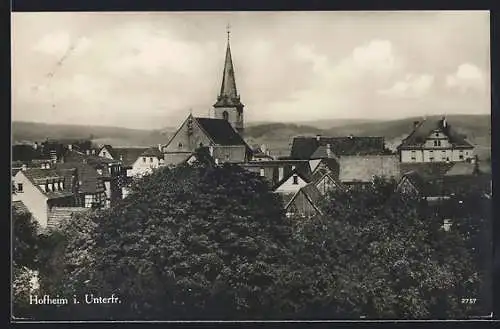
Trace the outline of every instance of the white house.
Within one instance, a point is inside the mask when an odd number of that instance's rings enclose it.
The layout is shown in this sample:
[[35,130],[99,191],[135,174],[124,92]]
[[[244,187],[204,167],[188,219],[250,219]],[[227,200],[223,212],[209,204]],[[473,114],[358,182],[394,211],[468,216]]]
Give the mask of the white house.
[[420,122],[415,122],[413,131],[406,137],[398,147],[398,149],[401,163],[438,162],[457,162],[466,161],[472,159],[474,155],[474,146],[466,140],[465,136],[457,133],[450,125],[444,117],[438,121],[424,120]]

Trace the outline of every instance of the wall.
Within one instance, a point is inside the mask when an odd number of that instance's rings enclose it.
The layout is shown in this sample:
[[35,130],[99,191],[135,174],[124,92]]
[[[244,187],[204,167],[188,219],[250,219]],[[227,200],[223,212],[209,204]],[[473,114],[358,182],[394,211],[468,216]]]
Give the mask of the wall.
[[228,120],[235,129],[243,128],[243,112],[241,112],[241,116],[235,107],[224,107],[222,108],[214,108],[214,118],[219,119],[223,119],[223,112],[226,111],[228,112]]
[[219,163],[229,162],[232,163],[240,163],[245,162],[246,158],[246,147],[243,145],[239,145],[235,146],[231,145],[232,146],[214,146],[213,149],[213,155],[212,155],[214,159],[218,159]]
[[[134,163],[130,172],[132,176],[139,175],[152,172],[152,168],[153,169],[159,168],[160,164],[160,160],[156,157],[152,157],[148,156],[144,157],[140,156]],[[143,160],[145,159],[146,161]]]
[[[429,148],[450,148],[452,147],[447,136],[442,132],[440,131],[433,131],[429,136],[426,141],[424,145],[424,147]],[[440,142],[440,146],[435,146],[433,142],[438,141]]]
[[23,173],[22,171],[19,171],[14,178],[15,184],[22,183],[23,185],[23,193],[17,193],[17,199],[22,201],[32,214],[34,219],[39,223],[42,228],[47,227],[48,215],[47,197],[35,186],[28,179]]
[[316,215],[317,211],[316,210],[304,193],[301,192],[296,195],[294,199],[290,205],[287,210],[287,212],[294,211],[296,216],[297,215],[308,217],[310,217]]
[[[413,150],[414,152],[412,154],[412,150],[401,150],[401,162],[431,162],[431,157],[435,157],[434,158],[433,162],[444,162],[448,159],[452,162],[456,162],[465,161],[469,158],[473,158],[474,154],[473,149],[439,149],[437,148],[432,150],[428,149],[420,150]],[[459,159],[461,154],[463,155],[463,159]],[[415,156],[415,160],[411,160],[413,156]]]
[[275,190],[275,192],[284,193],[296,192],[297,191],[302,187],[308,184],[305,182],[299,175],[298,178],[298,184],[293,184],[293,175],[292,175]]
[[[193,117],[192,122],[192,133],[188,135],[188,119],[184,122],[165,148],[163,149],[165,153],[172,152],[174,153],[179,152],[187,152],[191,153],[200,146],[201,143],[204,146],[209,146],[210,140],[206,135],[200,128],[197,123]],[[167,159],[165,159],[165,160],[167,164]]]

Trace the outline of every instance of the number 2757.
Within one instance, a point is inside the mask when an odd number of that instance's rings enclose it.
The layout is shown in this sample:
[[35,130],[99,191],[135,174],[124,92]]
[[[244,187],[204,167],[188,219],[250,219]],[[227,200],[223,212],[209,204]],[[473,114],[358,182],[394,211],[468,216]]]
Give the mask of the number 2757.
[[477,301],[477,299],[475,298],[462,298],[461,301],[462,304],[475,304]]

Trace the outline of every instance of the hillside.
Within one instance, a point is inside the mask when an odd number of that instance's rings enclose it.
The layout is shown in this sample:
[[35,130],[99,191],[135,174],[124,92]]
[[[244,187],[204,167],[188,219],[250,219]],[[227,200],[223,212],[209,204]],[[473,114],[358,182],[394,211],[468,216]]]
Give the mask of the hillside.
[[142,130],[117,127],[95,126],[50,124],[26,122],[12,122],[12,132],[13,142],[34,141],[41,141],[47,138],[60,140],[69,139],[85,139],[89,138],[99,144],[107,144],[126,147],[135,146],[150,146],[167,142],[170,136],[169,132],[164,130]]
[[[314,136],[319,134],[329,136],[346,136],[350,134],[360,136],[384,136],[388,147],[394,149],[408,133],[412,131],[413,122],[422,119],[417,117],[398,120],[384,121],[352,120],[326,120],[320,124],[316,122],[296,123],[264,123],[248,125],[245,132],[247,142],[251,145],[257,144],[259,145],[266,144],[271,150],[274,155],[288,155],[293,137],[299,135]],[[89,138],[91,135],[94,142],[102,144],[110,144],[114,146],[149,146],[167,143],[174,130],[170,128],[159,130],[143,130],[113,127],[66,125],[58,125],[22,122],[12,122],[13,142],[28,141],[39,141],[48,138],[58,139],[81,138]],[[481,157],[489,157],[491,146],[490,132],[491,128],[491,120],[489,115],[449,115],[446,120],[459,132],[467,135],[469,141],[476,145],[478,153]],[[428,117],[428,120],[439,120],[440,116]]]

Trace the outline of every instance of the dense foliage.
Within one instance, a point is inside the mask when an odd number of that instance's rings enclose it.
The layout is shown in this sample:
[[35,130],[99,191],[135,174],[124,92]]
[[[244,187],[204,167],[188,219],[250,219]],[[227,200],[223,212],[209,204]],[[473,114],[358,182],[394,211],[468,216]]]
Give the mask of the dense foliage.
[[[454,223],[451,231],[442,230],[442,213],[419,200],[406,198],[394,193],[395,183],[376,180],[372,185],[355,187],[347,191],[335,191],[326,197],[322,206],[325,215],[314,219],[288,219],[284,216],[280,199],[261,178],[235,165],[163,168],[136,181],[129,195],[113,208],[72,219],[59,235],[52,235],[41,273],[42,293],[64,296],[79,296],[81,304],[47,308],[38,316],[47,318],[110,319],[228,319],[395,318],[461,318],[473,311],[473,305],[463,304],[461,298],[478,296],[482,287],[480,269],[483,263],[477,261],[478,243],[488,217],[486,213],[474,212],[475,202],[489,202],[480,195],[458,196],[446,202],[469,206],[458,212],[446,214]],[[115,294],[122,302],[117,304],[84,304],[84,294],[107,297]]]

